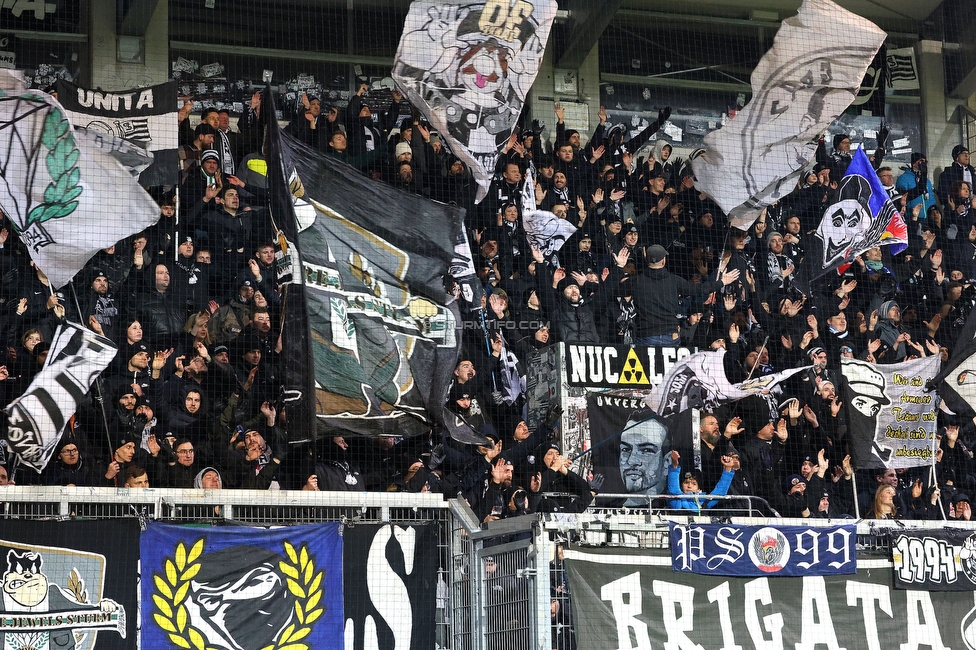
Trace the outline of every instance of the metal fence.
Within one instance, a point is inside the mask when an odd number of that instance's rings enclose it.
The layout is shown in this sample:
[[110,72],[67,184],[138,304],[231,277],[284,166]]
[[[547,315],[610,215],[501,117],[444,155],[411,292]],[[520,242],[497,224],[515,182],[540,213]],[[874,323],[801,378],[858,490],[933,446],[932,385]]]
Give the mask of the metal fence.
[[[263,491],[28,487],[4,487],[0,493],[0,519],[100,519],[126,517],[182,523],[219,522],[253,525],[287,525],[337,521],[350,526],[374,523],[433,524],[437,527],[439,557],[436,634],[437,649],[476,650],[527,650],[574,647],[570,587],[559,551],[566,545],[668,549],[670,521],[730,521],[737,524],[768,524],[771,520],[764,517],[731,517],[712,509],[703,517],[661,508],[612,503],[613,494],[581,514],[557,513],[520,517],[482,524],[463,501],[444,501],[432,494]],[[887,521],[858,520],[857,555],[890,558],[889,532],[894,529],[941,526],[974,530],[976,526],[967,522]],[[798,519],[779,518],[777,525],[827,526],[852,520]]]

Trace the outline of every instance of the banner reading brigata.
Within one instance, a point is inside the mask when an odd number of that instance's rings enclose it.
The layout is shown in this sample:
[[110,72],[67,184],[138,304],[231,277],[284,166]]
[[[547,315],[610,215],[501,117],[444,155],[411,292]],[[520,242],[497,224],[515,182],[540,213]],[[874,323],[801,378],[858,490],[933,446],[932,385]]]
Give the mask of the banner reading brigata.
[[856,525],[828,527],[781,526],[741,526],[718,524],[678,524],[670,522],[670,546],[672,553],[672,567],[674,571],[727,576],[760,576],[767,575],[801,577],[809,575],[832,575],[856,573]]
[[689,356],[695,352],[694,347],[656,347],[570,344],[566,343],[567,380],[571,386],[602,387],[618,388],[623,386],[644,387],[649,388],[662,382],[676,361]]
[[142,647],[161,650],[172,648],[219,648],[223,650],[278,648],[301,650],[336,647],[336,639],[342,638],[343,621],[342,540],[337,523],[289,527],[272,530],[234,526],[219,528],[194,528],[150,523],[140,539],[142,566]]
[[601,549],[566,550],[565,556],[579,648],[637,649],[666,648],[740,648],[744,650],[784,648],[813,650],[820,647],[876,650],[906,648],[974,649],[976,607],[971,599],[952,594],[916,590],[892,591],[892,570],[887,560],[860,561],[857,576],[830,576],[731,578],[672,572],[670,557],[649,555],[647,550]]
[[900,468],[932,464],[935,452],[938,404],[938,393],[926,392],[926,386],[939,372],[941,360],[938,354],[902,363],[878,365],[855,359],[842,359],[842,372],[847,381],[847,400],[850,423],[852,456],[858,468],[875,468],[879,467]]
[[930,591],[976,591],[976,535],[970,530],[946,529],[919,530],[893,535],[891,546],[894,568],[894,585],[896,589],[924,589]]

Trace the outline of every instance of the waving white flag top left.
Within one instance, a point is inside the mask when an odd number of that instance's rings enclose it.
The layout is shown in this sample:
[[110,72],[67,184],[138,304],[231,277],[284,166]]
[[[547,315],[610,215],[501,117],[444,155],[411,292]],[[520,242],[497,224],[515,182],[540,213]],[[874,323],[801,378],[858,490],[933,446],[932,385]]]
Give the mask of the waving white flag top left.
[[[0,70],[0,209],[13,224],[35,263],[47,276],[54,287],[59,288],[72,279],[95,253],[155,223],[159,217],[159,207],[118,160],[111,140],[72,129],[59,103],[50,95],[25,88],[21,79],[10,70]],[[152,161],[151,153],[145,155],[146,165]]]

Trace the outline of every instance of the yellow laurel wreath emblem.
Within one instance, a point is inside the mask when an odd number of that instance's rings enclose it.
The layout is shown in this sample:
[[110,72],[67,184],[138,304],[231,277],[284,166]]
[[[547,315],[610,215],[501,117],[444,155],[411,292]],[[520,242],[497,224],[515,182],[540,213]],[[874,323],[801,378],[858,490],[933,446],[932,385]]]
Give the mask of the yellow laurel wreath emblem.
[[[195,542],[188,552],[182,541],[176,547],[174,556],[164,558],[162,575],[157,572],[153,574],[154,592],[152,597],[157,611],[153,613],[154,620],[174,645],[185,650],[217,650],[207,645],[202,633],[190,624],[185,604],[191,581],[199,572],[201,565],[198,561],[204,548],[204,538]],[[288,560],[279,562],[279,567],[286,577],[288,590],[295,596],[295,621],[284,628],[275,643],[260,650],[310,650],[309,644],[302,642],[311,632],[313,623],[325,612],[322,604],[324,571],[315,571],[314,557],[309,554],[306,544],[298,552],[292,544],[285,542],[284,547]]]

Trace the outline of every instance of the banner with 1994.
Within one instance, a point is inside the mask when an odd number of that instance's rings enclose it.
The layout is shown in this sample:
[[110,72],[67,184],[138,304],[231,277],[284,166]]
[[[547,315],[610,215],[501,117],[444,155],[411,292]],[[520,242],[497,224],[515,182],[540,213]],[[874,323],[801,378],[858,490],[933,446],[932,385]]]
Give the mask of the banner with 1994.
[[970,530],[946,529],[918,530],[892,535],[891,548],[894,567],[894,588],[899,589],[922,589],[930,591],[976,591],[976,534]]
[[679,524],[672,522],[669,527],[673,571],[711,575],[748,576],[776,575],[787,576],[856,574],[856,525],[846,525],[826,527],[788,526],[741,526],[721,524]]

